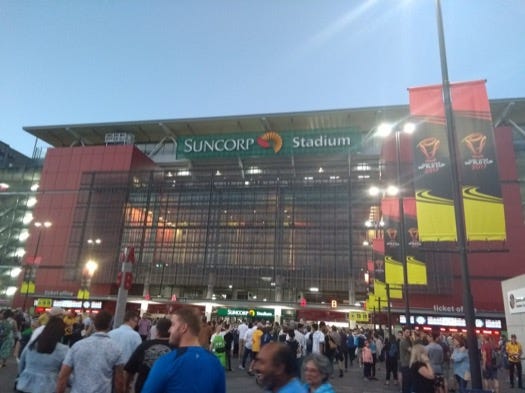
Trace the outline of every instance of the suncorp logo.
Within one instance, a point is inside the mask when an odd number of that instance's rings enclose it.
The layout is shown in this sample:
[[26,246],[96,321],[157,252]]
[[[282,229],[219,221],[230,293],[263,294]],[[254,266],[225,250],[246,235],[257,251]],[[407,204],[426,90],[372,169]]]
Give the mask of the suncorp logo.
[[275,153],[277,153],[281,150],[283,143],[281,136],[275,132],[271,131],[264,133],[261,137],[257,137],[257,144],[264,149],[273,148],[274,152]]

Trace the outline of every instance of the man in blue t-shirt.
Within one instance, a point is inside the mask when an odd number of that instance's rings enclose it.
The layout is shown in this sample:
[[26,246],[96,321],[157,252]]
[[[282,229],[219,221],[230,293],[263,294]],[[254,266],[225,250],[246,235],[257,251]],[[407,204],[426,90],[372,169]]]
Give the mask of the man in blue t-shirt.
[[142,393],[226,393],[225,371],[215,355],[200,346],[199,342],[200,318],[195,309],[190,307],[182,307],[174,312],[171,318],[172,324],[170,330],[169,344],[177,349],[159,358],[154,364],[142,389]]

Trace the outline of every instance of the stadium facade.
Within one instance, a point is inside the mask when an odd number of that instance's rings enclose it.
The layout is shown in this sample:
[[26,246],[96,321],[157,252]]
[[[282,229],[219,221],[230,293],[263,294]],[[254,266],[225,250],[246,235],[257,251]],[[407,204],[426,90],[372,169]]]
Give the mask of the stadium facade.
[[[224,308],[271,310],[270,315],[310,319],[346,320],[348,310],[360,310],[359,302],[365,299],[368,288],[364,278],[374,257],[369,241],[382,236],[380,200],[367,194],[372,185],[385,186],[391,140],[380,140],[374,133],[381,122],[401,124],[409,119],[408,106],[370,108],[230,117],[33,127],[24,130],[53,146],[47,150],[32,214],[35,220],[53,222],[48,230],[28,225],[29,234],[21,264],[23,269],[37,261],[34,273],[35,289],[31,294],[17,292],[15,304],[76,300],[87,259],[97,260],[98,268],[90,284],[88,306],[114,307],[118,290],[116,279],[121,270],[123,249],[133,247],[135,257],[128,301],[152,312],[166,312],[182,303],[198,304],[215,313]],[[521,259],[525,251],[521,178],[525,173],[522,163],[525,116],[525,99],[491,100],[507,229],[507,241],[471,244],[468,260],[477,315],[492,321],[503,318],[500,281],[525,272]],[[428,285],[410,287],[410,305],[415,315],[462,317],[462,293],[459,260],[453,244],[425,247],[422,255],[427,267]],[[411,147],[402,142],[401,153],[403,187],[408,194],[411,188],[410,165],[403,158]],[[403,300],[391,300],[396,319],[403,313]]]

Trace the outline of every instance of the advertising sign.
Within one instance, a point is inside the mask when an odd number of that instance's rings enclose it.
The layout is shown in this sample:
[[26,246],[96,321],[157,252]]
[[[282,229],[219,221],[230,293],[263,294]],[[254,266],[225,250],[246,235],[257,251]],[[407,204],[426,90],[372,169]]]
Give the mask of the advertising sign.
[[355,129],[348,129],[318,130],[295,132],[280,132],[270,131],[260,134],[228,134],[217,136],[201,136],[181,137],[177,138],[177,159],[185,158],[190,159],[200,158],[268,156],[285,156],[301,154],[326,154],[349,151],[359,146],[361,139],[361,134]]
[[262,318],[274,318],[274,309],[244,309],[222,308],[217,308],[217,316],[227,317],[248,318],[253,318],[257,319]]
[[509,308],[511,314],[525,313],[525,288],[519,288],[521,289],[512,290],[507,292],[507,300]]

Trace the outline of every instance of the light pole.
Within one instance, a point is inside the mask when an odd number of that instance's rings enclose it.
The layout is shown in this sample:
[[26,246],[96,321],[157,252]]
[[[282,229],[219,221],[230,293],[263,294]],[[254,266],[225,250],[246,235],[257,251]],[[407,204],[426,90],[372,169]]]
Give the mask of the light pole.
[[406,250],[406,229],[404,209],[404,196],[403,189],[401,186],[401,176],[402,178],[401,167],[400,138],[400,133],[412,134],[415,130],[415,125],[409,122],[404,124],[402,130],[395,130],[392,125],[384,123],[379,125],[378,130],[378,135],[385,137],[394,132],[395,141],[396,178],[398,189],[399,234],[400,252],[400,257],[403,267],[403,292],[406,323],[409,328],[411,328],[411,324],[409,300],[409,292],[408,269]]
[[440,0],[436,0],[436,11],[442,81],[443,100],[445,112],[447,136],[448,140],[448,152],[450,157],[451,171],[451,179],[453,195],[457,241],[459,252],[461,272],[461,276],[463,287],[463,298],[467,336],[467,344],[468,348],[472,379],[472,389],[482,389],[482,376],[480,362],[480,355],[477,345],[474,302],[471,290],[469,269],[468,265],[466,228],[464,218],[464,207],[462,197],[462,188],[459,174],[455,123],[453,114],[450,89],[443,22]]
[[31,262],[25,264],[24,280],[22,285],[24,296],[23,307],[23,311],[26,312],[26,307],[28,295],[30,293],[34,293],[34,289],[36,276],[36,269],[40,263],[41,259],[38,254],[41,238],[42,230],[50,228],[52,226],[52,222],[48,221],[37,221],[33,224],[38,231],[37,240],[34,254]]
[[166,267],[170,266],[166,263],[160,262],[162,263],[156,263],[155,266],[157,268],[161,268],[161,276],[159,288],[159,292],[158,297],[162,297],[162,292],[164,280],[164,275]]

